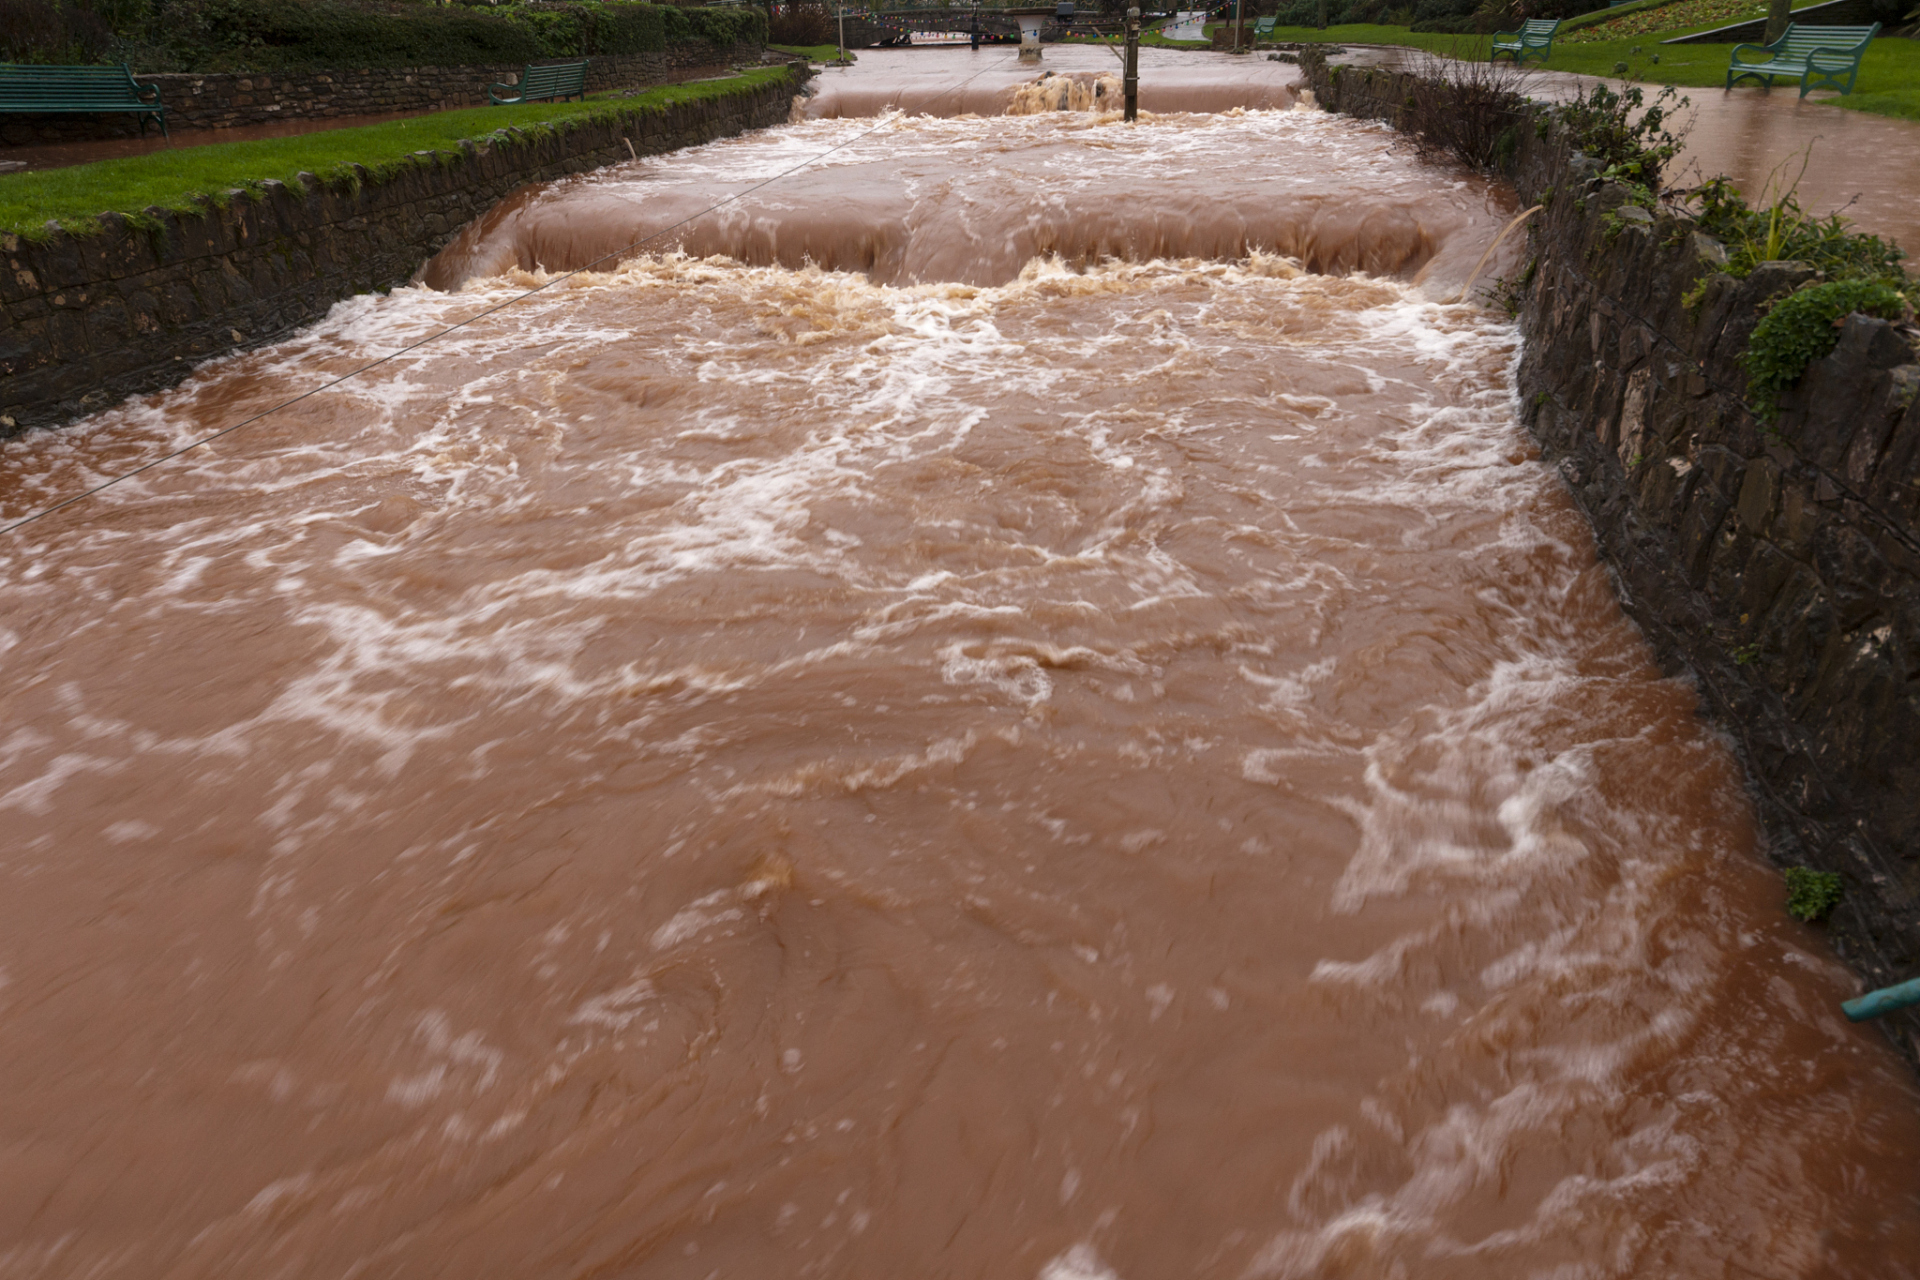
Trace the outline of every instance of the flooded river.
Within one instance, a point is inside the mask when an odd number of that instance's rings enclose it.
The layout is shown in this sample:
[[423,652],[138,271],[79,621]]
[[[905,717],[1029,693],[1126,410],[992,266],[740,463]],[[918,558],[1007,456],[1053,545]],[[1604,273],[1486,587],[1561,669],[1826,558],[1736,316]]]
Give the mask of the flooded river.
[[[1196,114],[1171,101],[1134,129],[1090,113],[815,119],[529,192],[468,233],[416,287],[355,299],[281,345],[207,365],[178,390],[0,447],[0,515],[18,514],[333,377],[741,191],[643,256],[568,281],[11,536],[0,562],[0,1277],[980,1277],[1040,1280],[1910,1277],[1920,1273],[1920,1097],[1885,1044],[1837,1013],[1854,982],[1783,908],[1732,759],[1620,612],[1582,521],[1514,418],[1515,330],[1500,313],[1447,301],[1511,209],[1499,191],[1417,159],[1387,130],[1288,106],[1278,81],[1265,109]],[[917,64],[957,85],[990,55],[954,51]]]

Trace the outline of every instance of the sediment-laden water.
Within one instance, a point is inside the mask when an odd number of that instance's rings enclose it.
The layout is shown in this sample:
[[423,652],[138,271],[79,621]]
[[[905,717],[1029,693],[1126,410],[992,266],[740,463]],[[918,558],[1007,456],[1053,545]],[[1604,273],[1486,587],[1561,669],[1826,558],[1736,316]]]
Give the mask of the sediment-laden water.
[[1496,191],[1416,160],[1384,130],[1302,111],[1205,116],[823,119],[625,167],[522,197],[434,265],[440,284],[353,300],[287,343],[206,366],[180,390],[0,447],[0,511],[11,517],[357,366],[840,143],[830,160],[692,223],[656,253],[567,281],[16,534],[0,562],[0,1276],[908,1277],[1902,1277],[1920,1260],[1920,1099],[1883,1043],[1837,1014],[1852,980],[1782,908],[1731,758],[1621,614],[1578,515],[1514,418],[1515,331],[1497,311],[1447,302],[1509,211]]

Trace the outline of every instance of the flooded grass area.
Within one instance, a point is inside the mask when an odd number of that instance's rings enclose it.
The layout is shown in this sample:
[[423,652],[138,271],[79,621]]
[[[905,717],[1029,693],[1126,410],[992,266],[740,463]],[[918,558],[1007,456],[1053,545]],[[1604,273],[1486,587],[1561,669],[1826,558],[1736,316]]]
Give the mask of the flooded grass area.
[[[1765,89],[1743,86],[1727,91],[1724,84],[1733,44],[1663,45],[1662,39],[1686,33],[1684,28],[1607,40],[1583,41],[1556,40],[1545,70],[1633,81],[1649,85],[1710,89],[1733,96],[1766,94]],[[1816,103],[1905,119],[1920,119],[1920,41],[1882,36],[1869,45],[1853,95],[1843,96],[1823,90],[1811,96]],[[1272,38],[1277,41],[1400,46],[1472,61],[1485,61],[1489,47],[1489,37],[1412,32],[1408,28],[1379,25],[1331,26],[1326,29],[1277,27]],[[1770,94],[1797,96],[1799,86],[1782,81]]]

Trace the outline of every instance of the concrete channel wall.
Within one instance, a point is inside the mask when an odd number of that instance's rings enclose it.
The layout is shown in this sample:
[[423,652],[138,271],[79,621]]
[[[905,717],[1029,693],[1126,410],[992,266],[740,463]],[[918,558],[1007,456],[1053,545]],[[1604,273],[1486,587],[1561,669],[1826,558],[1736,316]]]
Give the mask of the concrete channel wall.
[[453,152],[419,153],[416,163],[379,180],[361,170],[357,183],[330,187],[308,174],[293,184],[270,182],[257,200],[244,193],[185,215],[150,209],[155,226],[141,227],[116,214],[103,215],[95,234],[59,232],[39,241],[0,235],[7,270],[0,274],[0,438],[65,421],[181,380],[198,361],[275,338],[320,316],[342,299],[404,283],[465,224],[520,186],[629,159],[628,140],[641,155],[657,154],[784,122],[810,71],[796,64],[783,78],[730,94],[583,123],[563,131],[501,134]]
[[[1838,872],[1846,894],[1827,924],[1835,950],[1874,988],[1920,974],[1920,352],[1912,330],[1858,314],[1844,319],[1838,345],[1781,397],[1778,421],[1764,425],[1748,406],[1743,353],[1768,305],[1815,276],[1804,263],[1767,263],[1740,280],[1719,270],[1725,250],[1671,210],[1629,208],[1626,189],[1598,178],[1598,164],[1571,152],[1541,107],[1521,121],[1506,174],[1526,204],[1549,204],[1530,224],[1530,276],[1513,291],[1526,341],[1517,389],[1524,421],[1590,521],[1623,603],[1670,672],[1690,674],[1707,713],[1738,746],[1775,862]],[[1395,123],[1413,96],[1409,75],[1308,62],[1311,86],[1328,109]],[[1880,1020],[1910,1059],[1920,1066],[1920,1017],[1911,1011]]]
[[[525,66],[511,65],[351,69],[279,73],[135,74],[136,81],[158,86],[171,131],[253,126],[297,119],[334,119],[365,115],[409,113],[487,105],[489,84],[517,82]],[[715,46],[704,41],[677,42],[658,52],[589,57],[588,92],[663,84],[704,68],[720,72],[730,65],[759,61],[760,45]],[[138,135],[140,122],[132,115],[104,113],[91,115],[11,115],[0,117],[0,147]]]

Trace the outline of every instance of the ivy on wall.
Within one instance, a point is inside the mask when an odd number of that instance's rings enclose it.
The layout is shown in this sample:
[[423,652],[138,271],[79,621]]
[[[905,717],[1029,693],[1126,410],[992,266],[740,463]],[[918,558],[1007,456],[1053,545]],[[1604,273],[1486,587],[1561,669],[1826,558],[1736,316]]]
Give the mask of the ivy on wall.
[[1760,416],[1770,420],[1778,415],[1778,394],[1798,381],[1809,364],[1830,354],[1838,342],[1840,321],[1853,312],[1895,321],[1908,313],[1904,296],[1891,285],[1878,281],[1840,280],[1801,289],[1778,301],[1760,321],[1751,335],[1745,361],[1749,376],[1748,396]]

